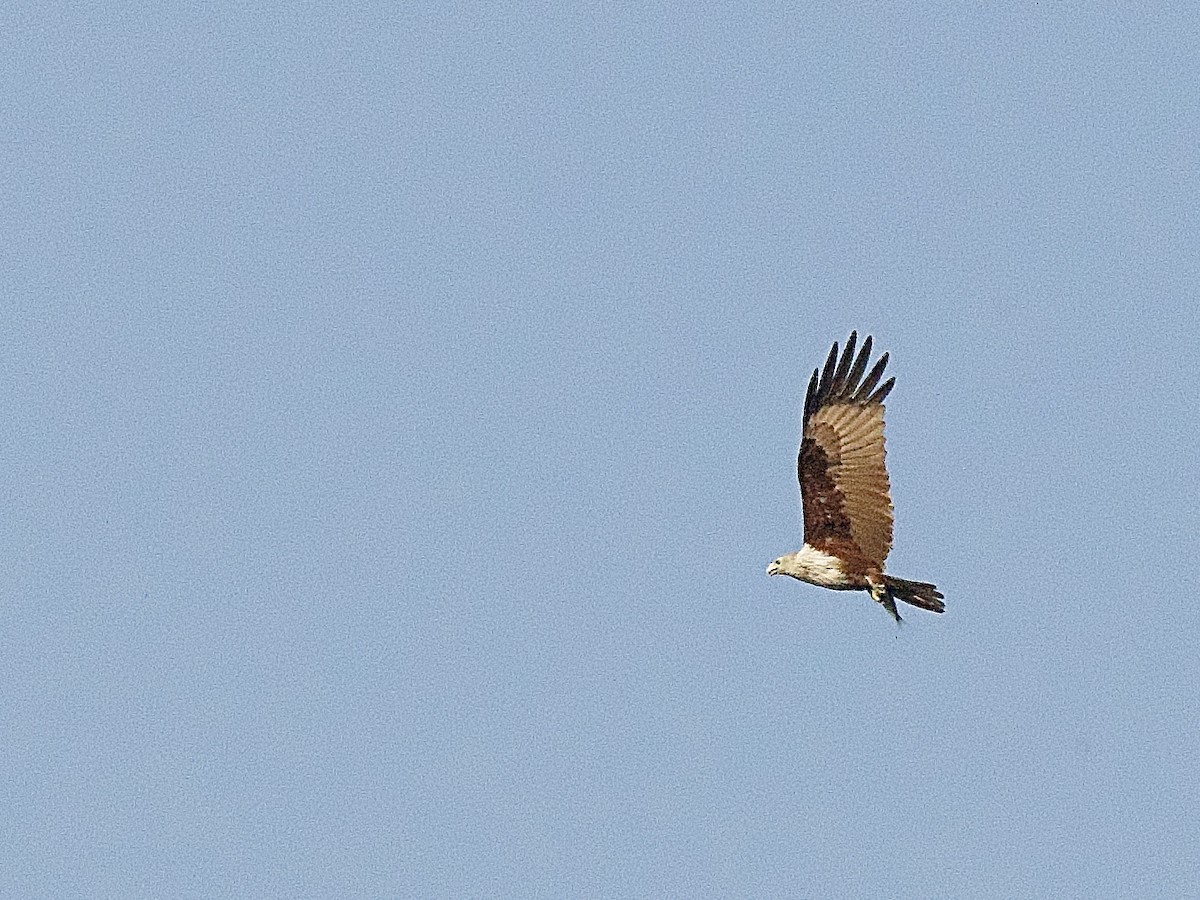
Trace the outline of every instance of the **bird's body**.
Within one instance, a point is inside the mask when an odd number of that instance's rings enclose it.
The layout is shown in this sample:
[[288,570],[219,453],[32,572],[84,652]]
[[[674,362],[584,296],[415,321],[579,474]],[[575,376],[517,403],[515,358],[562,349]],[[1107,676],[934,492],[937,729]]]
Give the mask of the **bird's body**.
[[768,566],[768,575],[785,575],[822,587],[837,590],[865,590],[899,622],[895,599],[935,612],[944,611],[943,596],[932,584],[904,580],[885,574],[883,565],[891,548],[893,521],[883,435],[883,402],[895,383],[893,377],[877,388],[888,358],[885,353],[863,379],[871,353],[871,337],[865,339],[861,352],[855,357],[856,333],[852,333],[840,358],[835,342],[822,371],[814,371],[805,400],[802,437],[797,464],[804,518],[804,544],[800,550],[781,556]]

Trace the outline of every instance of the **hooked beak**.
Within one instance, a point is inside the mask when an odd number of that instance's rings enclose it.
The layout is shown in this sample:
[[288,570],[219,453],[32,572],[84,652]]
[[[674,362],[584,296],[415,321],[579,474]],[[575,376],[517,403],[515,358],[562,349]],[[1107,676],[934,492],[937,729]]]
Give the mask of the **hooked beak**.
[[766,575],[771,576],[779,574],[779,567],[776,561],[774,561],[770,564],[769,564],[766,570]]

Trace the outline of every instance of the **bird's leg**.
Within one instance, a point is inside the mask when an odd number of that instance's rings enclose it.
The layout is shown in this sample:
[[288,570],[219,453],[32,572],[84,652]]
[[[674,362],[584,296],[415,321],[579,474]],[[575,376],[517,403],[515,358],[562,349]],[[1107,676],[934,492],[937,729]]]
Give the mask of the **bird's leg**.
[[873,600],[883,606],[894,619],[900,624],[903,620],[899,614],[894,600],[884,581],[881,578],[878,582],[873,579],[869,581],[869,591]]

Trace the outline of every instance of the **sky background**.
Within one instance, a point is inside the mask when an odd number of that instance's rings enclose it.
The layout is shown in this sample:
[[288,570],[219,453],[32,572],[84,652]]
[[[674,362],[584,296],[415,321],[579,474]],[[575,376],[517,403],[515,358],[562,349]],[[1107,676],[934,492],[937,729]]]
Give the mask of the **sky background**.
[[[1182,897],[1199,885],[1200,414],[1195,385],[1200,333],[1200,23],[1191,4],[553,4],[80,4],[15,4],[0,12],[0,298],[0,895],[15,897]],[[853,328],[892,354],[887,438],[897,522],[891,572],[937,583],[948,599],[944,617],[909,608],[902,628],[864,597],[765,576],[766,563],[802,542],[794,459],[806,378]]]

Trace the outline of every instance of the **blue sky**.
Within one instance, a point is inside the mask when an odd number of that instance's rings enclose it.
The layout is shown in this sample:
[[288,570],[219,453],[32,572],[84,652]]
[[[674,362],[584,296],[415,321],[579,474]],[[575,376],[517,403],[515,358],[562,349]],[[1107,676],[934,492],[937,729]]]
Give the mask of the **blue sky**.
[[[722,897],[1179,897],[1200,884],[1195,562],[1200,546],[1200,414],[1195,391],[1200,263],[1200,25],[1188,4],[790,5],[261,5],[171,5],[11,6],[0,16],[3,119],[0,536],[1,894],[28,897]],[[887,442],[897,518],[893,573],[937,582],[948,598],[944,617],[911,610],[901,629],[868,600],[764,576],[766,563],[801,543],[794,457],[806,377],[853,327],[892,354]]]

